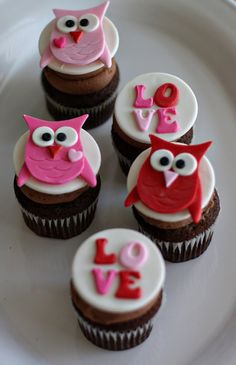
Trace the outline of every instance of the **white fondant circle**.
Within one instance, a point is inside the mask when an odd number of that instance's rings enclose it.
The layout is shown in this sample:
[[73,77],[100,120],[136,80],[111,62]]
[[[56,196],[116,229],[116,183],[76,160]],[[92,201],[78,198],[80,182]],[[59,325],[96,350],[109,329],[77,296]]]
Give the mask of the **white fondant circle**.
[[[139,75],[127,84],[119,94],[116,100],[115,107],[115,117],[119,126],[126,135],[136,141],[141,143],[150,144],[149,134],[154,134],[168,141],[174,141],[180,138],[191,129],[195,122],[198,111],[198,107],[197,100],[191,88],[181,79],[173,75],[165,73],[159,73],[151,73]],[[143,84],[146,88],[144,95],[145,99],[152,97],[154,97],[155,92],[163,83],[173,83],[179,90],[179,101],[176,107],[177,115],[172,117],[173,121],[178,121],[180,125],[180,130],[174,133],[163,133],[165,134],[156,133],[156,129],[158,124],[158,118],[155,112],[154,116],[147,131],[142,131],[139,129],[134,117],[133,112],[136,108],[133,107],[135,99],[135,86]],[[159,108],[155,104],[150,108],[156,110]],[[144,113],[149,109],[147,108],[142,109]]]
[[[39,181],[32,177],[24,184],[34,190],[40,192],[54,195],[72,192],[82,188],[87,185],[86,181],[79,177],[65,184],[55,185],[51,184],[47,184]],[[98,173],[101,165],[101,154],[98,146],[96,142],[92,136],[85,130],[81,129],[81,141],[83,149],[84,154],[90,164],[93,171],[95,175]],[[13,154],[13,161],[16,175],[18,175],[24,162],[25,148],[29,135],[29,132],[26,132],[20,137],[15,146]]]
[[[53,59],[48,65],[48,67],[55,71],[62,73],[73,75],[80,75],[88,73],[93,72],[105,66],[104,64],[99,60],[87,65],[83,66],[75,66],[63,63],[55,59]],[[112,57],[114,57],[118,49],[119,45],[119,35],[117,29],[111,20],[106,17],[105,16],[103,26],[104,24],[104,31],[106,43]],[[52,20],[44,29],[41,34],[39,40],[39,50],[41,57],[49,42],[51,33],[54,20]]]
[[[202,188],[202,208],[205,208],[209,202],[211,198],[215,188],[215,177],[213,168],[209,160],[204,156],[200,163],[199,170],[199,174],[201,182]],[[141,213],[147,217],[157,220],[167,222],[176,222],[188,219],[192,216],[187,209],[183,211],[177,213],[171,214],[165,214],[156,212],[150,209],[140,201],[137,201],[134,205],[137,210]],[[127,180],[127,185],[128,193],[137,185],[137,181],[139,172],[145,161],[149,155],[151,148],[149,148],[141,153],[136,159],[130,168]]]
[[[159,250],[153,242],[145,236],[136,231],[128,229],[109,229],[95,234],[82,243],[75,256],[72,267],[72,280],[77,292],[87,303],[96,308],[104,311],[122,313],[140,309],[152,301],[160,292],[163,286],[165,278],[165,263]],[[114,269],[119,271],[128,269],[124,267],[118,262],[111,265],[100,265],[94,264],[94,260],[96,252],[96,239],[105,237],[108,241],[106,248],[107,253],[114,253],[119,257],[120,250],[128,243],[132,241],[139,241],[145,244],[148,249],[148,258],[144,265],[138,269],[142,277],[138,280],[135,279],[135,284],[131,287],[138,287],[142,288],[143,294],[141,298],[137,299],[119,299],[115,297],[115,293],[119,285],[119,278],[116,277],[110,290],[106,295],[99,295],[96,290],[95,283],[91,270],[97,268],[107,271]]]

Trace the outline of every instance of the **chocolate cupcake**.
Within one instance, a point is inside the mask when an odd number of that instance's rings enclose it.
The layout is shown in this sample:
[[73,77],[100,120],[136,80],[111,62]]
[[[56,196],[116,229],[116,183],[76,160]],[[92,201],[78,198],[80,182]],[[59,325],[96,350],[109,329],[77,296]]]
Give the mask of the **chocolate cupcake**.
[[20,137],[14,149],[14,165],[16,174],[14,182],[15,195],[20,205],[26,225],[38,235],[54,238],[66,239],[82,233],[91,223],[95,214],[100,188],[100,181],[99,170],[101,162],[100,151],[93,137],[81,128],[88,116],[84,115],[67,121],[55,122],[46,121],[28,116],[23,116],[30,130]]
[[152,330],[153,320],[162,303],[165,268],[163,259],[158,249],[149,239],[138,232],[126,229],[110,229],[95,234],[86,240],[79,248],[73,261],[71,287],[71,298],[78,317],[78,321],[81,329],[86,338],[94,344],[107,350],[125,350],[136,346],[146,340]]
[[215,186],[215,180],[214,171],[209,161],[204,155],[212,142],[208,142],[198,145],[186,145],[167,142],[151,134],[151,147],[139,155],[132,165],[127,179],[128,195],[124,204],[128,207],[132,205],[134,215],[138,223],[140,231],[149,237],[157,244],[166,260],[174,262],[186,261],[198,257],[208,248],[212,238],[215,222],[220,210],[219,198]]
[[119,80],[119,71],[114,57],[119,45],[119,38],[117,30],[114,25],[105,15],[109,2],[108,1],[94,8],[75,11],[58,9],[54,9],[55,19],[47,25],[40,36],[39,47],[41,58],[40,64],[43,69],[42,74],[42,83],[45,93],[47,108],[55,120],[62,120],[76,117],[85,114],[90,114],[84,126],[85,129],[93,128],[105,122],[111,115],[113,111]]
[[166,73],[150,73],[138,76],[127,84],[119,94],[116,101],[112,129],[112,137],[115,150],[118,156],[120,165],[124,173],[127,174],[131,165],[137,156],[146,149],[150,147],[150,143],[149,134],[152,133],[168,141],[175,141],[187,144],[190,144],[193,136],[193,126],[197,117],[198,107],[196,98],[192,90],[184,81],[177,77]]

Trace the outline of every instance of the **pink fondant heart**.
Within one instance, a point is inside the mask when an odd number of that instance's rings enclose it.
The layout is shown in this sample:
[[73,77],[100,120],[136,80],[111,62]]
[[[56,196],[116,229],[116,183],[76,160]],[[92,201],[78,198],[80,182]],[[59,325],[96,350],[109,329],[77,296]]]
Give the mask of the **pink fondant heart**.
[[82,151],[77,151],[74,149],[70,149],[68,153],[69,160],[72,162],[75,162],[80,160],[83,156],[83,155]]
[[66,37],[61,37],[57,38],[54,38],[53,41],[54,45],[58,48],[64,48],[66,44]]

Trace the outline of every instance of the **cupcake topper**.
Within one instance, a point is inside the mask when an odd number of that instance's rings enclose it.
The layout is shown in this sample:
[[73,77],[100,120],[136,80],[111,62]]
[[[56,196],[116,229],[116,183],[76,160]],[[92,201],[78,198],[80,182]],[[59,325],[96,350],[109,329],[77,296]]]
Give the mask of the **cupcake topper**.
[[162,214],[176,213],[188,208],[194,222],[197,223],[200,221],[202,212],[201,208],[202,204],[202,193],[201,182],[199,176],[199,164],[202,158],[210,146],[212,142],[207,142],[202,144],[189,146],[185,145],[168,142],[154,135],[150,135],[152,145],[150,155],[144,163],[138,175],[137,185],[132,189],[125,202],[126,208],[139,200],[150,209]]
[[96,186],[96,177],[89,163],[84,155],[80,139],[80,132],[81,128],[89,115],[85,115],[72,119],[58,122],[46,121],[25,115],[24,118],[30,130],[29,137],[25,149],[25,154],[24,163],[19,173],[17,181],[18,187],[24,185],[31,176],[36,179],[44,183],[57,185],[66,183],[78,177],[82,178],[91,186]]
[[104,3],[93,8],[75,11],[58,9],[53,10],[56,17],[55,21],[54,21],[49,43],[44,52],[41,58],[40,65],[43,68],[47,66],[53,58],[63,63],[78,66],[83,66],[91,63],[99,59],[108,67],[111,67],[112,62],[110,53],[107,46],[104,34],[103,25],[103,21],[106,10],[109,5],[109,0]]

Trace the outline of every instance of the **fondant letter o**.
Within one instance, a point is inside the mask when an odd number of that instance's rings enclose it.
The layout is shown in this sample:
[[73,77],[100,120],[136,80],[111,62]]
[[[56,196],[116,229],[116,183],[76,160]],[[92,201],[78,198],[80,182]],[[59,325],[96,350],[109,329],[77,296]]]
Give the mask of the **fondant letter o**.
[[[156,90],[154,97],[154,101],[157,106],[165,108],[170,107],[176,106],[178,104],[179,98],[179,90],[174,84],[170,83],[166,83],[162,85]],[[166,96],[165,94],[168,89],[170,89],[170,95]]]
[[135,241],[125,245],[121,250],[119,258],[121,264],[125,267],[131,269],[137,269],[141,267],[146,261],[148,257],[148,250],[146,246],[142,243],[137,241]]

